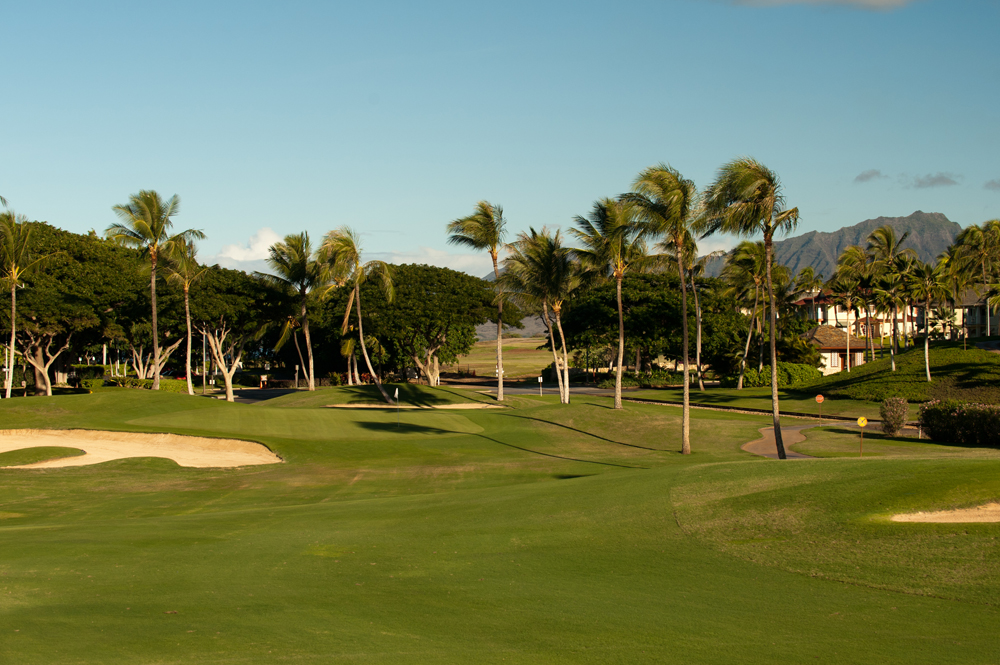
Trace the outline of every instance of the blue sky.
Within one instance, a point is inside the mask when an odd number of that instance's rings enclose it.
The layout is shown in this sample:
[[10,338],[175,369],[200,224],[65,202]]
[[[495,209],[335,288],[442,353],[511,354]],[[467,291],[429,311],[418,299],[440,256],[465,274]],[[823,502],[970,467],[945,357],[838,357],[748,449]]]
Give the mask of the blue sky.
[[964,225],[1000,216],[1000,128],[1000,57],[994,43],[1000,4],[992,0],[921,0],[793,1],[661,0],[657,2],[355,3],[5,3],[2,10],[0,190],[16,211],[73,231],[104,230],[114,219],[110,208],[143,187],[182,197],[178,228],[200,228],[208,234],[200,256],[230,265],[257,269],[269,243],[282,234],[307,230],[316,238],[342,224],[360,229],[370,255],[397,261],[429,262],[484,274],[489,261],[445,244],[444,225],[484,198],[503,205],[512,230],[568,225],[596,199],[626,191],[639,169],[666,160],[704,188],[724,161],[750,154],[780,173],[790,203],[802,211],[800,231],[831,230],[873,217],[937,211]]

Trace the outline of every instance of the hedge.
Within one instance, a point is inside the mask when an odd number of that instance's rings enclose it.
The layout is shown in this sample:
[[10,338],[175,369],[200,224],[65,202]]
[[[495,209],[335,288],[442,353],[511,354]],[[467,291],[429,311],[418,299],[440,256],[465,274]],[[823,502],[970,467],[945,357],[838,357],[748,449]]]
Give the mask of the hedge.
[[938,401],[933,399],[920,407],[920,423],[923,429],[933,441],[953,443],[971,447],[1000,447],[1000,405],[995,405],[961,402],[957,400]]
[[[823,376],[817,368],[810,365],[781,362],[778,362],[778,388],[786,388],[815,381]],[[744,375],[743,387],[750,388],[769,387],[771,383],[771,366],[767,363],[759,372],[756,368],[748,367]],[[723,387],[735,387],[738,383],[738,375],[725,378],[722,383]]]

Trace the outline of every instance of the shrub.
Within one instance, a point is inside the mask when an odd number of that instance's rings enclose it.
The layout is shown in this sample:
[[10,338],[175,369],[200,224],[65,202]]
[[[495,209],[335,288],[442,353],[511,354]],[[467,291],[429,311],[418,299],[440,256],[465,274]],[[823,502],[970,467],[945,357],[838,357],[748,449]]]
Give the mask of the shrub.
[[104,380],[100,378],[90,378],[86,379],[80,379],[80,386],[85,389],[90,390],[104,386]]
[[920,413],[920,423],[923,429],[933,441],[949,442],[971,447],[1000,447],[1000,405],[992,405],[960,402],[956,400],[939,401],[933,400],[921,406]]
[[108,386],[138,389],[151,389],[153,381],[150,379],[139,379],[133,376],[127,376],[125,377],[116,377],[105,382],[104,385]]
[[[639,382],[634,375],[623,373],[622,380],[622,388],[631,387],[639,387]],[[616,379],[614,373],[610,377],[602,381],[598,384],[598,388],[607,389],[614,389],[616,384]]]
[[883,401],[880,408],[880,415],[882,423],[882,430],[885,435],[890,436],[896,436],[903,430],[908,412],[908,403],[906,399],[899,397],[890,397]]
[[[817,368],[809,365],[782,362],[778,362],[778,388],[786,388],[808,383],[821,378],[822,374]],[[771,368],[768,363],[759,372],[756,368],[748,367],[745,372],[743,384],[744,388],[752,388],[769,387],[771,383]],[[735,387],[738,382],[738,375],[723,379],[723,387]]]
[[102,379],[108,371],[108,367],[103,365],[72,364],[71,371],[75,373],[77,381],[82,385],[82,381],[90,379]]

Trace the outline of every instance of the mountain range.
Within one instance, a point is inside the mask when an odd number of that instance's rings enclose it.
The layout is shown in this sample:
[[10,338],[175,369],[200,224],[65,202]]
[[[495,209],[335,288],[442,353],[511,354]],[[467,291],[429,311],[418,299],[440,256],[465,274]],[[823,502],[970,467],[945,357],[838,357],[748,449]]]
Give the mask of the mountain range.
[[[917,211],[906,217],[879,217],[831,232],[815,231],[774,242],[776,262],[788,267],[794,275],[804,267],[811,266],[818,275],[829,278],[836,272],[837,260],[843,250],[852,245],[866,246],[869,235],[876,229],[886,225],[893,227],[898,236],[910,233],[902,247],[914,249],[921,261],[931,262],[951,245],[962,227],[958,223],[950,221],[944,214]],[[721,257],[708,262],[706,273],[712,276],[719,276],[726,258]]]

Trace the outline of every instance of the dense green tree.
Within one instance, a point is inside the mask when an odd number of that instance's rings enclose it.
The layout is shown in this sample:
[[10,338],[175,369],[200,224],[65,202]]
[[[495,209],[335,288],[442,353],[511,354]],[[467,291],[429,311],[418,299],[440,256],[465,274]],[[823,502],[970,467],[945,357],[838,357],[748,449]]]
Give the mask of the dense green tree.
[[212,266],[201,278],[200,287],[192,295],[190,305],[192,318],[195,326],[205,337],[213,359],[224,379],[226,401],[234,402],[233,381],[235,375],[242,365],[243,357],[248,345],[255,340],[259,340],[263,333],[277,318],[277,314],[287,305],[285,293],[266,281],[238,270],[233,270]]
[[784,195],[778,175],[756,160],[744,157],[733,160],[722,167],[715,181],[705,193],[705,213],[698,231],[706,235],[718,232],[729,233],[744,237],[762,234],[766,255],[766,282],[769,300],[772,409],[774,432],[779,459],[786,457],[781,435],[778,391],[776,333],[776,308],[774,296],[772,271],[774,257],[773,240],[775,233],[786,233],[795,229],[799,219],[799,208],[786,208]]
[[493,304],[494,292],[491,284],[482,279],[449,269],[425,265],[404,264],[393,266],[394,295],[390,302],[376,285],[361,290],[371,309],[368,318],[370,334],[385,346],[393,348],[397,357],[407,365],[413,364],[431,385],[438,385],[441,364],[451,363],[471,350],[476,340],[476,327],[487,322],[496,311]]
[[5,398],[9,399],[11,395],[15,361],[16,345],[16,322],[17,288],[23,285],[23,280],[37,270],[49,256],[40,253],[32,240],[32,226],[25,217],[8,210],[0,213],[0,284],[9,288],[11,297],[9,345],[7,349],[5,384]]

